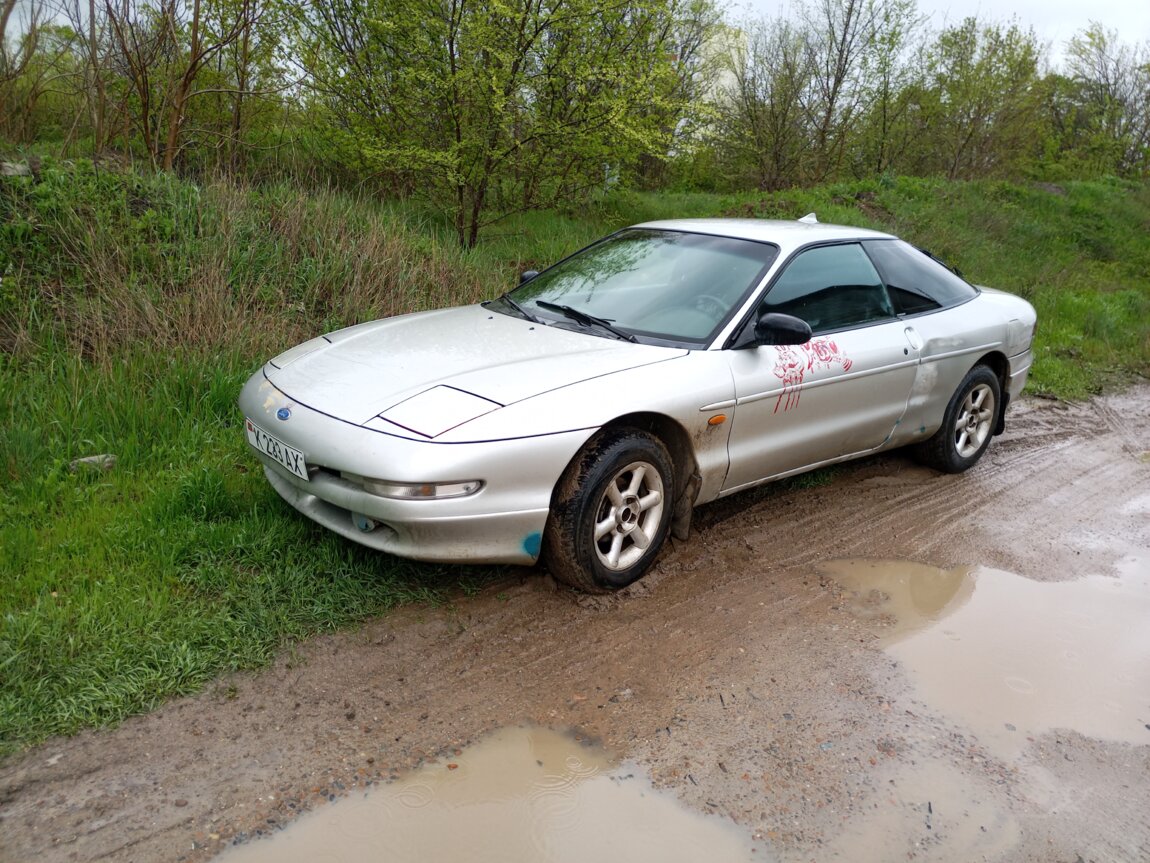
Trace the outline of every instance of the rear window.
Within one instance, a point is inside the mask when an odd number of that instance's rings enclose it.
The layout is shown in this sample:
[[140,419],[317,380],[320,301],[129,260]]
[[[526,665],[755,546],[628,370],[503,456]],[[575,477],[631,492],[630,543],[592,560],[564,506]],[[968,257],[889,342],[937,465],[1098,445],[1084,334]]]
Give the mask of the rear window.
[[882,276],[897,314],[914,314],[957,305],[977,296],[977,290],[942,264],[909,244],[900,240],[871,240],[863,244]]

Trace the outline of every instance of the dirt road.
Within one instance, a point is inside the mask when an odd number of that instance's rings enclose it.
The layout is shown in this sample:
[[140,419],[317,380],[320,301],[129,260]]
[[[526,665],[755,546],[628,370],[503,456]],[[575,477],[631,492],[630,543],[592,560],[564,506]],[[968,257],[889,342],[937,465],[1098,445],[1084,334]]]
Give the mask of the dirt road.
[[0,767],[0,859],[7,861],[204,861],[237,840],[280,829],[297,814],[446,755],[500,727],[520,722],[581,729],[639,765],[693,809],[733,819],[765,860],[1142,861],[1150,859],[1150,478],[1150,386],[1080,405],[1025,399],[979,466],[965,476],[940,476],[895,453],[844,467],[831,484],[812,489],[762,490],[701,509],[691,542],[674,544],[644,582],[616,596],[586,598],[559,589],[539,571],[515,572],[482,594],[439,608],[412,608],[347,633],[298,645],[262,674],[237,676],[112,731],[52,741]]

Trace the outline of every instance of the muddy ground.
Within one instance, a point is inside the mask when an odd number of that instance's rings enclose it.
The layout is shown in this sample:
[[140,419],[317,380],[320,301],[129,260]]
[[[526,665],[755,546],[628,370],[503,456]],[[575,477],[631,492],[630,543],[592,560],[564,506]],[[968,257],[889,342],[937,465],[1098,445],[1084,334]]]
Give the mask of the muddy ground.
[[[733,819],[765,860],[1150,861],[1150,691],[1132,693],[1134,707],[1100,703],[1127,724],[1118,736],[993,719],[997,733],[932,700],[922,675],[892,654],[884,594],[835,580],[833,560],[907,561],[931,568],[990,567],[1037,581],[1145,579],[1150,567],[1150,386],[1080,405],[1026,399],[1015,408],[1007,431],[974,470],[963,476],[940,476],[895,453],[841,468],[829,486],[749,493],[699,509],[691,542],[672,544],[643,583],[610,598],[573,595],[536,570],[515,571],[481,594],[434,608],[410,608],[351,631],[295,646],[263,673],[239,675],[110,731],[52,741],[0,766],[0,859],[7,861],[195,861],[208,859],[232,843],[277,830],[302,812],[450,753],[496,728],[520,722],[579,728],[643,769],[693,809]],[[1028,605],[1014,610],[1020,621],[1040,612]],[[1138,691],[1147,680],[1137,672],[1125,682]]]

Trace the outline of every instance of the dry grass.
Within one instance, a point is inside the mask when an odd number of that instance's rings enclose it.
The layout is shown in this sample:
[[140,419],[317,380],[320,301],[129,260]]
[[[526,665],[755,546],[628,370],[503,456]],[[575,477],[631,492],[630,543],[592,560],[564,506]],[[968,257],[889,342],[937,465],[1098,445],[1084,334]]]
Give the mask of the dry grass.
[[409,228],[378,203],[339,192],[321,191],[305,195],[285,185],[257,190],[217,182],[201,189],[166,178],[80,174],[90,182],[73,183],[76,171],[46,170],[40,187],[0,188],[0,201],[25,227],[14,242],[0,313],[0,349],[13,356],[29,356],[48,336],[70,354],[101,364],[141,347],[174,353],[237,352],[254,358],[324,331],[380,317],[475,301],[495,292],[490,266],[481,270],[449,242],[441,243]]

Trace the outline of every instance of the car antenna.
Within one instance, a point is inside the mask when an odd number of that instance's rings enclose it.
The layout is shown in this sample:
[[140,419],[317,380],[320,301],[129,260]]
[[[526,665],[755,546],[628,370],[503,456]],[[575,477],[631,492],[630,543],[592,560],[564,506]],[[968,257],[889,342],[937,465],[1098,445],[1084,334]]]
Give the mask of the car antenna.
[[818,224],[818,220],[816,214],[813,212],[811,212],[797,220],[800,222],[806,224]]

